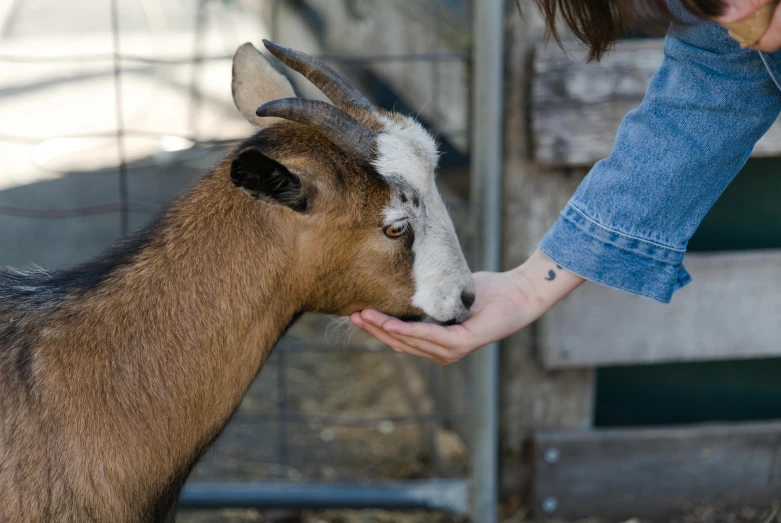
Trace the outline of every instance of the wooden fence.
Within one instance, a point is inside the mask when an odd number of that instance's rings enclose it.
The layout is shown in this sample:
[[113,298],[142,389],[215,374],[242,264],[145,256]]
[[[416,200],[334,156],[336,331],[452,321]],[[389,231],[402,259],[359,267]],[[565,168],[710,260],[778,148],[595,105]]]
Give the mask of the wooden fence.
[[[518,503],[531,503],[539,517],[660,517],[692,504],[765,505],[781,495],[781,423],[754,423],[624,430],[599,430],[592,428],[596,369],[601,366],[781,356],[781,251],[688,254],[684,260],[696,282],[678,292],[669,306],[588,283],[564,300],[531,328],[511,338],[504,346],[503,387],[505,482],[507,495],[529,487]],[[525,16],[519,18],[514,1],[509,1],[507,15],[507,119],[505,143],[505,265],[514,268],[530,254],[593,163],[610,154],[618,125],[626,113],[640,103],[650,78],[663,61],[662,39],[625,41],[599,63],[585,63],[582,53],[542,42],[542,24],[529,2],[522,2]],[[754,156],[781,156],[781,124],[776,123],[754,149]]]

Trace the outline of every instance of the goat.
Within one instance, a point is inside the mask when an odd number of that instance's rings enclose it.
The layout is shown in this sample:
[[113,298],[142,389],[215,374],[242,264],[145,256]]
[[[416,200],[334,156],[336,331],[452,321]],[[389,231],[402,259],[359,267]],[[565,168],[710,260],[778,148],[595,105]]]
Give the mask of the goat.
[[439,158],[433,138],[413,119],[376,108],[330,67],[307,55],[263,41],[270,53],[317,85],[334,104],[297,98],[289,81],[251,44],[243,44],[234,55],[232,89],[237,109],[260,130],[233,150],[193,187],[177,198],[154,222],[91,262],[61,271],[0,269],[0,521],[141,522],[171,520],[180,489],[196,461],[219,435],[279,338],[303,312],[314,311],[343,316],[370,306],[396,316],[447,322],[463,322],[474,299],[474,283],[433,176]]

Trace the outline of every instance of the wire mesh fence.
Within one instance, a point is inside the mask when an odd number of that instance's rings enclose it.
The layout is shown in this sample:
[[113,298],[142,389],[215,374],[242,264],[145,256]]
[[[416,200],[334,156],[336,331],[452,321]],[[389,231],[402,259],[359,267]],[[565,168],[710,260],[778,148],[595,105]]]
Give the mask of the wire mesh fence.
[[[240,120],[230,101],[230,63],[234,49],[246,39],[258,43],[263,36],[314,54],[353,78],[378,105],[420,117],[444,146],[442,179],[449,189],[444,193],[465,244],[469,245],[467,200],[469,149],[467,126],[470,58],[468,35],[453,33],[454,18],[469,28],[470,1],[358,1],[324,0],[307,2],[202,0],[169,3],[163,0],[112,0],[107,4],[86,0],[73,3],[65,12],[57,2],[28,9],[21,0],[0,2],[0,79],[0,152],[7,161],[0,181],[0,264],[61,266],[80,261],[142,225],[252,129]],[[346,338],[328,317],[306,315],[276,348],[222,436],[192,473],[192,482],[329,482],[469,477],[469,452],[464,433],[472,414],[468,403],[448,397],[453,388],[469,384],[467,364],[444,370],[391,352],[359,333]],[[384,31],[391,38],[425,38],[388,49],[377,48]],[[416,34],[406,24],[423,24]]]

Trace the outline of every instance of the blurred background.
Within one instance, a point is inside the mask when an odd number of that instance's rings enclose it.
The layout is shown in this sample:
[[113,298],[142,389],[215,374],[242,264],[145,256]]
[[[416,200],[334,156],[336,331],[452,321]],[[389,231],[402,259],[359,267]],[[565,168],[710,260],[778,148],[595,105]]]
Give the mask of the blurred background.
[[[350,522],[573,521],[780,522],[776,501],[781,490],[781,348],[781,208],[778,204],[781,132],[775,125],[693,238],[686,263],[696,281],[666,307],[594,285],[585,285],[533,326],[505,341],[492,375],[474,357],[445,369],[391,352],[359,333],[348,335],[328,318],[310,314],[297,324],[272,355],[221,438],[194,471],[177,521]],[[84,261],[151,219],[170,199],[204,174],[234,143],[253,132],[234,107],[230,92],[231,57],[240,44],[265,38],[320,57],[343,73],[377,105],[416,116],[435,134],[444,153],[438,180],[472,267],[480,267],[488,236],[501,243],[501,264],[516,267],[532,251],[589,168],[610,151],[617,124],[641,100],[648,80],[663,58],[659,35],[631,34],[599,64],[584,64],[580,48],[565,37],[567,52],[543,43],[543,27],[530,1],[405,0],[0,0],[0,265],[62,267]],[[482,74],[491,35],[499,44],[500,84]],[[504,173],[496,200],[483,199],[493,164]],[[499,411],[499,424],[487,438],[475,436],[490,411]],[[276,488],[302,497],[284,507],[268,507]],[[291,78],[302,97],[323,96],[294,73]],[[494,89],[504,109],[489,113],[481,95]],[[484,228],[486,214],[501,210],[501,227]],[[235,501],[247,484],[260,502]],[[479,499],[498,503],[499,511],[479,511]],[[500,15],[493,20],[477,11],[492,8]],[[315,486],[326,501],[314,507]]]

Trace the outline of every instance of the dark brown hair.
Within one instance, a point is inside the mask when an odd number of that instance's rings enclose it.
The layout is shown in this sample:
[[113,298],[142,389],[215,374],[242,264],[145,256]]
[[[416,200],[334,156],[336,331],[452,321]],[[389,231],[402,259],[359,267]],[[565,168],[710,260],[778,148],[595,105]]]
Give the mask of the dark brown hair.
[[[674,18],[669,9],[667,0],[534,0],[545,21],[546,27],[546,37],[552,37],[561,45],[560,36],[555,23],[560,16],[576,37],[588,46],[589,50],[588,60],[598,60],[628,30],[637,29],[648,34],[656,34],[665,29]],[[681,0],[682,4],[692,13],[701,17],[712,17],[721,14],[724,0]]]

